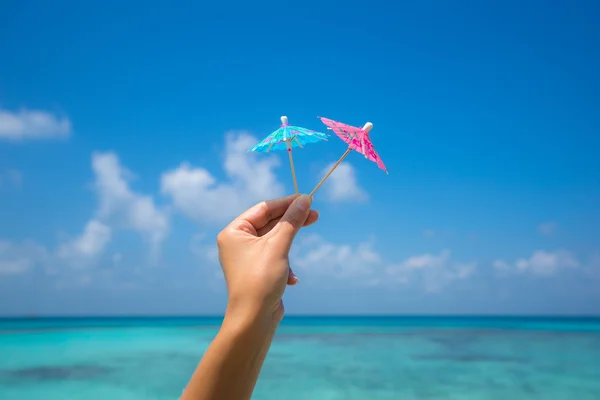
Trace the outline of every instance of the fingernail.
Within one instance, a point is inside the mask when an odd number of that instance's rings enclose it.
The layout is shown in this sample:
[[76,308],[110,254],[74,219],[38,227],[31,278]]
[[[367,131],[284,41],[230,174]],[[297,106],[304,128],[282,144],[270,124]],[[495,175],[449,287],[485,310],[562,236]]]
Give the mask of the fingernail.
[[296,204],[296,206],[299,210],[303,211],[307,211],[310,207],[312,202],[312,198],[310,196],[306,195],[302,195],[297,199]]
[[290,268],[290,274],[292,278],[295,282],[299,282],[300,280]]

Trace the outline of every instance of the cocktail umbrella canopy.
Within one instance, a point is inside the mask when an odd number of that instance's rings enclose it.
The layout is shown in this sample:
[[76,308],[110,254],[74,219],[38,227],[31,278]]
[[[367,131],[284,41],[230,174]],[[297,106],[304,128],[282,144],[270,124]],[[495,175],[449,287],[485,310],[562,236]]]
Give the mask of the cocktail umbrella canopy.
[[299,194],[292,154],[292,147],[298,147],[303,148],[305,144],[314,143],[327,140],[328,135],[301,127],[289,125],[287,116],[281,116],[281,127],[273,132],[260,142],[251,148],[249,151],[260,152],[269,152],[272,150],[281,150],[286,149],[288,153],[295,191]]

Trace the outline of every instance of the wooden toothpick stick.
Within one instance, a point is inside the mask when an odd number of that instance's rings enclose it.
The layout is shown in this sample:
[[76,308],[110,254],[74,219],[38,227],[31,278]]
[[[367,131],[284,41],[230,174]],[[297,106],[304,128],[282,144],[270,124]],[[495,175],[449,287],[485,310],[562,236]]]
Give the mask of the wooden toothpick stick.
[[287,150],[289,156],[289,160],[292,174],[295,191],[296,194],[299,194],[299,191],[296,176],[295,171],[292,154],[292,147],[291,140],[286,140],[286,144]]
[[353,149],[349,147],[346,151],[341,157],[332,167],[330,170],[322,179],[313,190],[310,194],[312,198],[315,193],[321,186],[337,167],[345,158],[351,151]]

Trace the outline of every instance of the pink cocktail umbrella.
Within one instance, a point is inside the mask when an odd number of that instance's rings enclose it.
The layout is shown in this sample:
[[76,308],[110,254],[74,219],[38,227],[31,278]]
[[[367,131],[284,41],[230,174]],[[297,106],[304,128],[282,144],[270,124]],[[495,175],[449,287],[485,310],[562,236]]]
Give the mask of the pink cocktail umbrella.
[[362,128],[355,127],[332,120],[327,118],[319,117],[323,123],[341,139],[348,144],[348,148],[338,161],[334,164],[330,170],[311,192],[310,196],[312,196],[350,152],[354,150],[364,155],[364,157],[376,163],[378,167],[388,173],[387,169],[375,149],[369,136],[369,132],[374,125],[368,121]]

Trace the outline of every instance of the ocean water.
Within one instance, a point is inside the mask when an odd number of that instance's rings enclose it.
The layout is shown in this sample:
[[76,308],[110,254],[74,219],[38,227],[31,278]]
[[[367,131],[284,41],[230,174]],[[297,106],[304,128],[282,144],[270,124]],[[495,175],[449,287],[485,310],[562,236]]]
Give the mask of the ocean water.
[[[600,319],[586,318],[418,317],[286,317],[277,333],[252,398],[258,400],[350,400],[355,399],[378,400],[400,399],[507,400],[531,399],[582,400],[600,399]],[[177,399],[199,360],[216,333],[221,319],[216,317],[182,318],[62,318],[0,319],[0,400],[104,399],[119,400]]]

